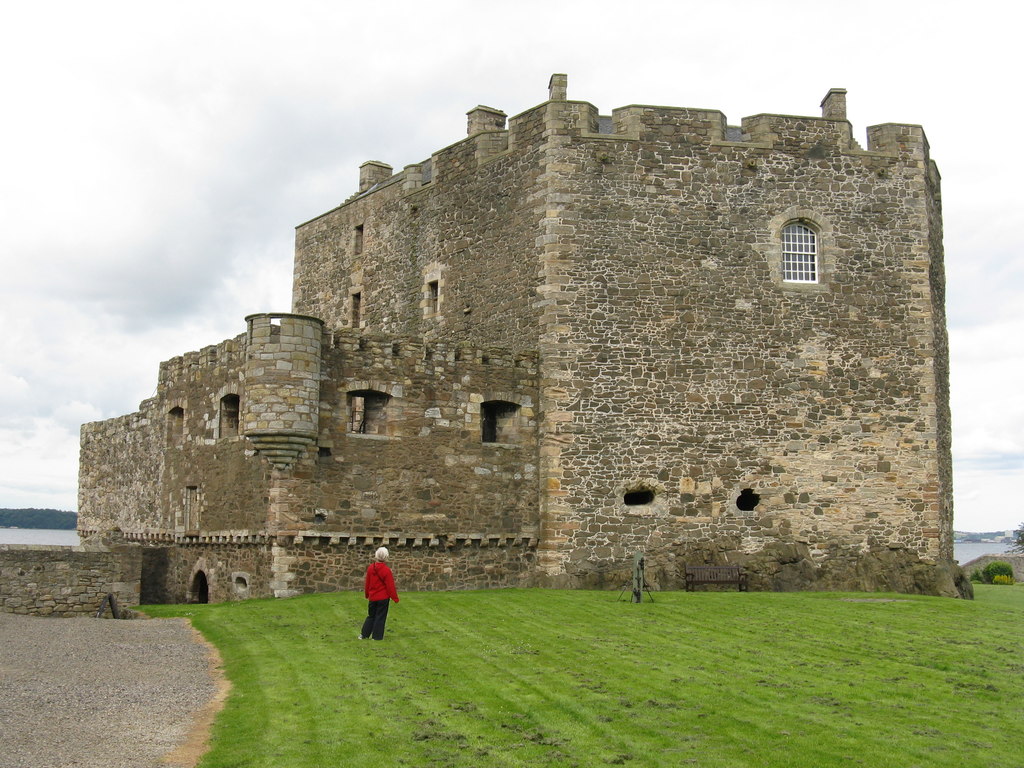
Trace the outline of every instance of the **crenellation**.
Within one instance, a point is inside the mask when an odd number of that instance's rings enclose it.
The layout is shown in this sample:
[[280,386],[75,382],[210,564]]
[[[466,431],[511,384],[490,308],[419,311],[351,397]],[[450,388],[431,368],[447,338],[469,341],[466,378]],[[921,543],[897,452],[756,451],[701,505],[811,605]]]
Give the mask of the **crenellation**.
[[868,139],[868,151],[902,156],[907,155],[924,163],[927,168],[929,164],[929,147],[927,139],[921,126],[908,124],[887,123],[868,127],[867,131]]
[[835,152],[848,152],[851,148],[852,135],[850,124],[844,120],[804,117],[770,114],[762,114],[742,119],[742,128],[745,135],[749,135],[752,143],[766,145],[777,150],[806,153],[808,158],[814,160],[823,159]]
[[507,116],[502,110],[480,105],[467,112],[467,135],[472,136],[484,132],[505,132]]
[[403,191],[410,193],[415,192],[424,186],[424,164],[412,164],[406,166],[403,170]]
[[226,369],[238,365],[241,361],[242,335],[225,340],[216,345],[210,345],[198,351],[193,351],[160,363],[158,382],[158,389],[166,389],[191,376],[200,375],[202,371],[214,370],[218,368]]

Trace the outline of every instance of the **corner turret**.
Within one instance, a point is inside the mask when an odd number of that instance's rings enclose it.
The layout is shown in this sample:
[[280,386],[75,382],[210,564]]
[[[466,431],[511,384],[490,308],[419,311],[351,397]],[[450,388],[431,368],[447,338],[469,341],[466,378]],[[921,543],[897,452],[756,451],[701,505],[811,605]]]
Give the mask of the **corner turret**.
[[276,469],[289,469],[317,439],[322,355],[323,321],[313,317],[290,314],[256,314],[247,317],[246,356],[243,374],[245,393],[242,412],[242,432],[258,453],[266,457]]

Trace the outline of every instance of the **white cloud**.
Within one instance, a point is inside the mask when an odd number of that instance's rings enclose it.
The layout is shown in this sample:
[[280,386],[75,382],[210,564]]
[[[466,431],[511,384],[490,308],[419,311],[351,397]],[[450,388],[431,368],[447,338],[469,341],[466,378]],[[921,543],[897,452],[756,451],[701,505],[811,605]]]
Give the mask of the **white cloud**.
[[1024,520],[1024,508],[1017,503],[1024,474],[1024,456],[1020,456],[1015,463],[1004,467],[980,465],[962,464],[956,474],[954,485],[956,504],[954,515],[954,525],[957,530],[988,531],[1017,529]]
[[[359,163],[374,158],[401,168],[462,137],[466,111],[481,102],[513,114],[542,101],[551,72],[568,72],[570,97],[593,101],[603,112],[635,102],[721,109],[732,123],[757,112],[813,114],[828,87],[847,87],[855,136],[877,122],[923,123],[942,172],[959,528],[996,528],[1016,525],[1018,513],[979,498],[1017,476],[1007,463],[1022,455],[1024,420],[1019,397],[1023,352],[1024,227],[1014,167],[999,150],[1022,121],[1020,100],[1012,98],[1018,46],[1004,6],[983,0],[967,15],[933,5],[862,2],[852,12],[802,0],[732,2],[726,15],[716,6],[653,0],[626,11],[619,2],[523,0],[513,9],[460,0],[344,6],[328,0],[180,2],[164,6],[121,0],[88,3],[57,1],[10,5],[0,26],[0,70],[5,92],[5,118],[0,124],[0,267],[0,428],[4,442],[0,472],[0,506],[51,506],[47,499],[73,497],[77,435],[69,421],[125,413],[154,391],[159,361],[240,333],[245,313],[289,308],[292,227],[346,200],[355,188]],[[935,55],[935,40],[957,39],[958,56]]]
[[[994,463],[1009,457],[1024,458],[1024,400],[1019,396],[1020,382],[1024,381],[1024,312],[1017,317],[1008,311],[1006,320],[952,329],[950,333],[951,354],[953,361],[951,373],[951,405],[954,422],[954,456],[958,461],[973,462],[988,460]],[[1013,310],[1021,312],[1017,305]]]
[[77,504],[78,424],[71,427],[52,419],[33,419],[26,425],[20,425],[14,430],[0,424],[0,464],[5,469],[0,478],[0,506],[8,508],[36,507],[76,510]]

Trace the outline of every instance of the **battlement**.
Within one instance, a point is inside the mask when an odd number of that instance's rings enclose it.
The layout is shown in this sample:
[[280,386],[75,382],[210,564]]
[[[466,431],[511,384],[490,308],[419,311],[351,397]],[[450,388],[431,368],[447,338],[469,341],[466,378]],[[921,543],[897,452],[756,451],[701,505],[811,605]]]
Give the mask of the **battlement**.
[[369,369],[402,367],[440,373],[444,370],[455,373],[473,366],[487,366],[495,368],[517,368],[535,371],[539,358],[537,351],[517,351],[501,346],[475,346],[466,342],[428,341],[421,337],[369,333],[352,329],[338,329],[332,333],[332,348],[340,352],[347,363]]
[[[832,87],[821,102],[821,116],[764,113],[742,118],[740,126],[729,125],[723,112],[717,110],[634,104],[614,109],[610,115],[602,115],[592,103],[567,99],[567,76],[554,74],[549,84],[549,100],[508,118],[502,110],[479,105],[468,112],[467,137],[435,152],[430,159],[407,166],[396,174],[389,164],[371,160],[360,167],[358,192],[346,202],[399,182],[406,193],[414,192],[473,163],[482,164],[529,144],[540,147],[559,134],[579,140],[605,140],[669,143],[696,148],[725,143],[790,152],[820,151],[825,146],[842,153],[864,153],[847,118],[847,90]],[[928,145],[920,126],[891,123],[867,127],[867,153],[894,155],[904,153],[926,158]]]
[[212,373],[222,369],[241,365],[244,360],[245,334],[225,340],[217,344],[204,347],[200,350],[189,352],[160,363],[158,381],[158,391],[163,391],[175,385],[192,379],[202,373]]
[[[539,354],[535,351],[517,351],[501,346],[476,346],[463,342],[428,341],[422,337],[370,333],[353,329],[339,329],[327,334],[327,346],[341,352],[348,364],[374,369],[399,367],[441,373],[443,369],[453,374],[472,366],[536,370]],[[269,354],[261,345],[267,343],[278,344],[282,318],[298,318],[310,321],[304,325],[320,324],[319,319],[288,313],[266,313],[247,317],[248,331],[233,338],[161,362],[159,372],[159,392],[192,382],[201,374],[219,374],[226,368],[243,366],[247,354],[256,356],[289,357],[294,351],[285,332],[285,350]],[[311,333],[311,328],[303,328],[303,335]],[[257,353],[254,343],[262,348]]]

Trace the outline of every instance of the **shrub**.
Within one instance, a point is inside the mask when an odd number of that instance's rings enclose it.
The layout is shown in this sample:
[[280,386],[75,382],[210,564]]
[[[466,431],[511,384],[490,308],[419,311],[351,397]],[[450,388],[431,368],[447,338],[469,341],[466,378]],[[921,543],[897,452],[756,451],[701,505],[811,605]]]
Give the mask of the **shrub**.
[[982,572],[985,583],[994,583],[995,576],[1006,576],[1013,577],[1013,570],[1011,565],[1004,561],[995,560],[985,565]]
[[1014,577],[1001,574],[997,574],[992,579],[992,584],[1003,584],[1010,585],[1014,584]]
[[981,569],[975,568],[970,574],[969,578],[971,582],[976,583],[984,583],[984,579]]

